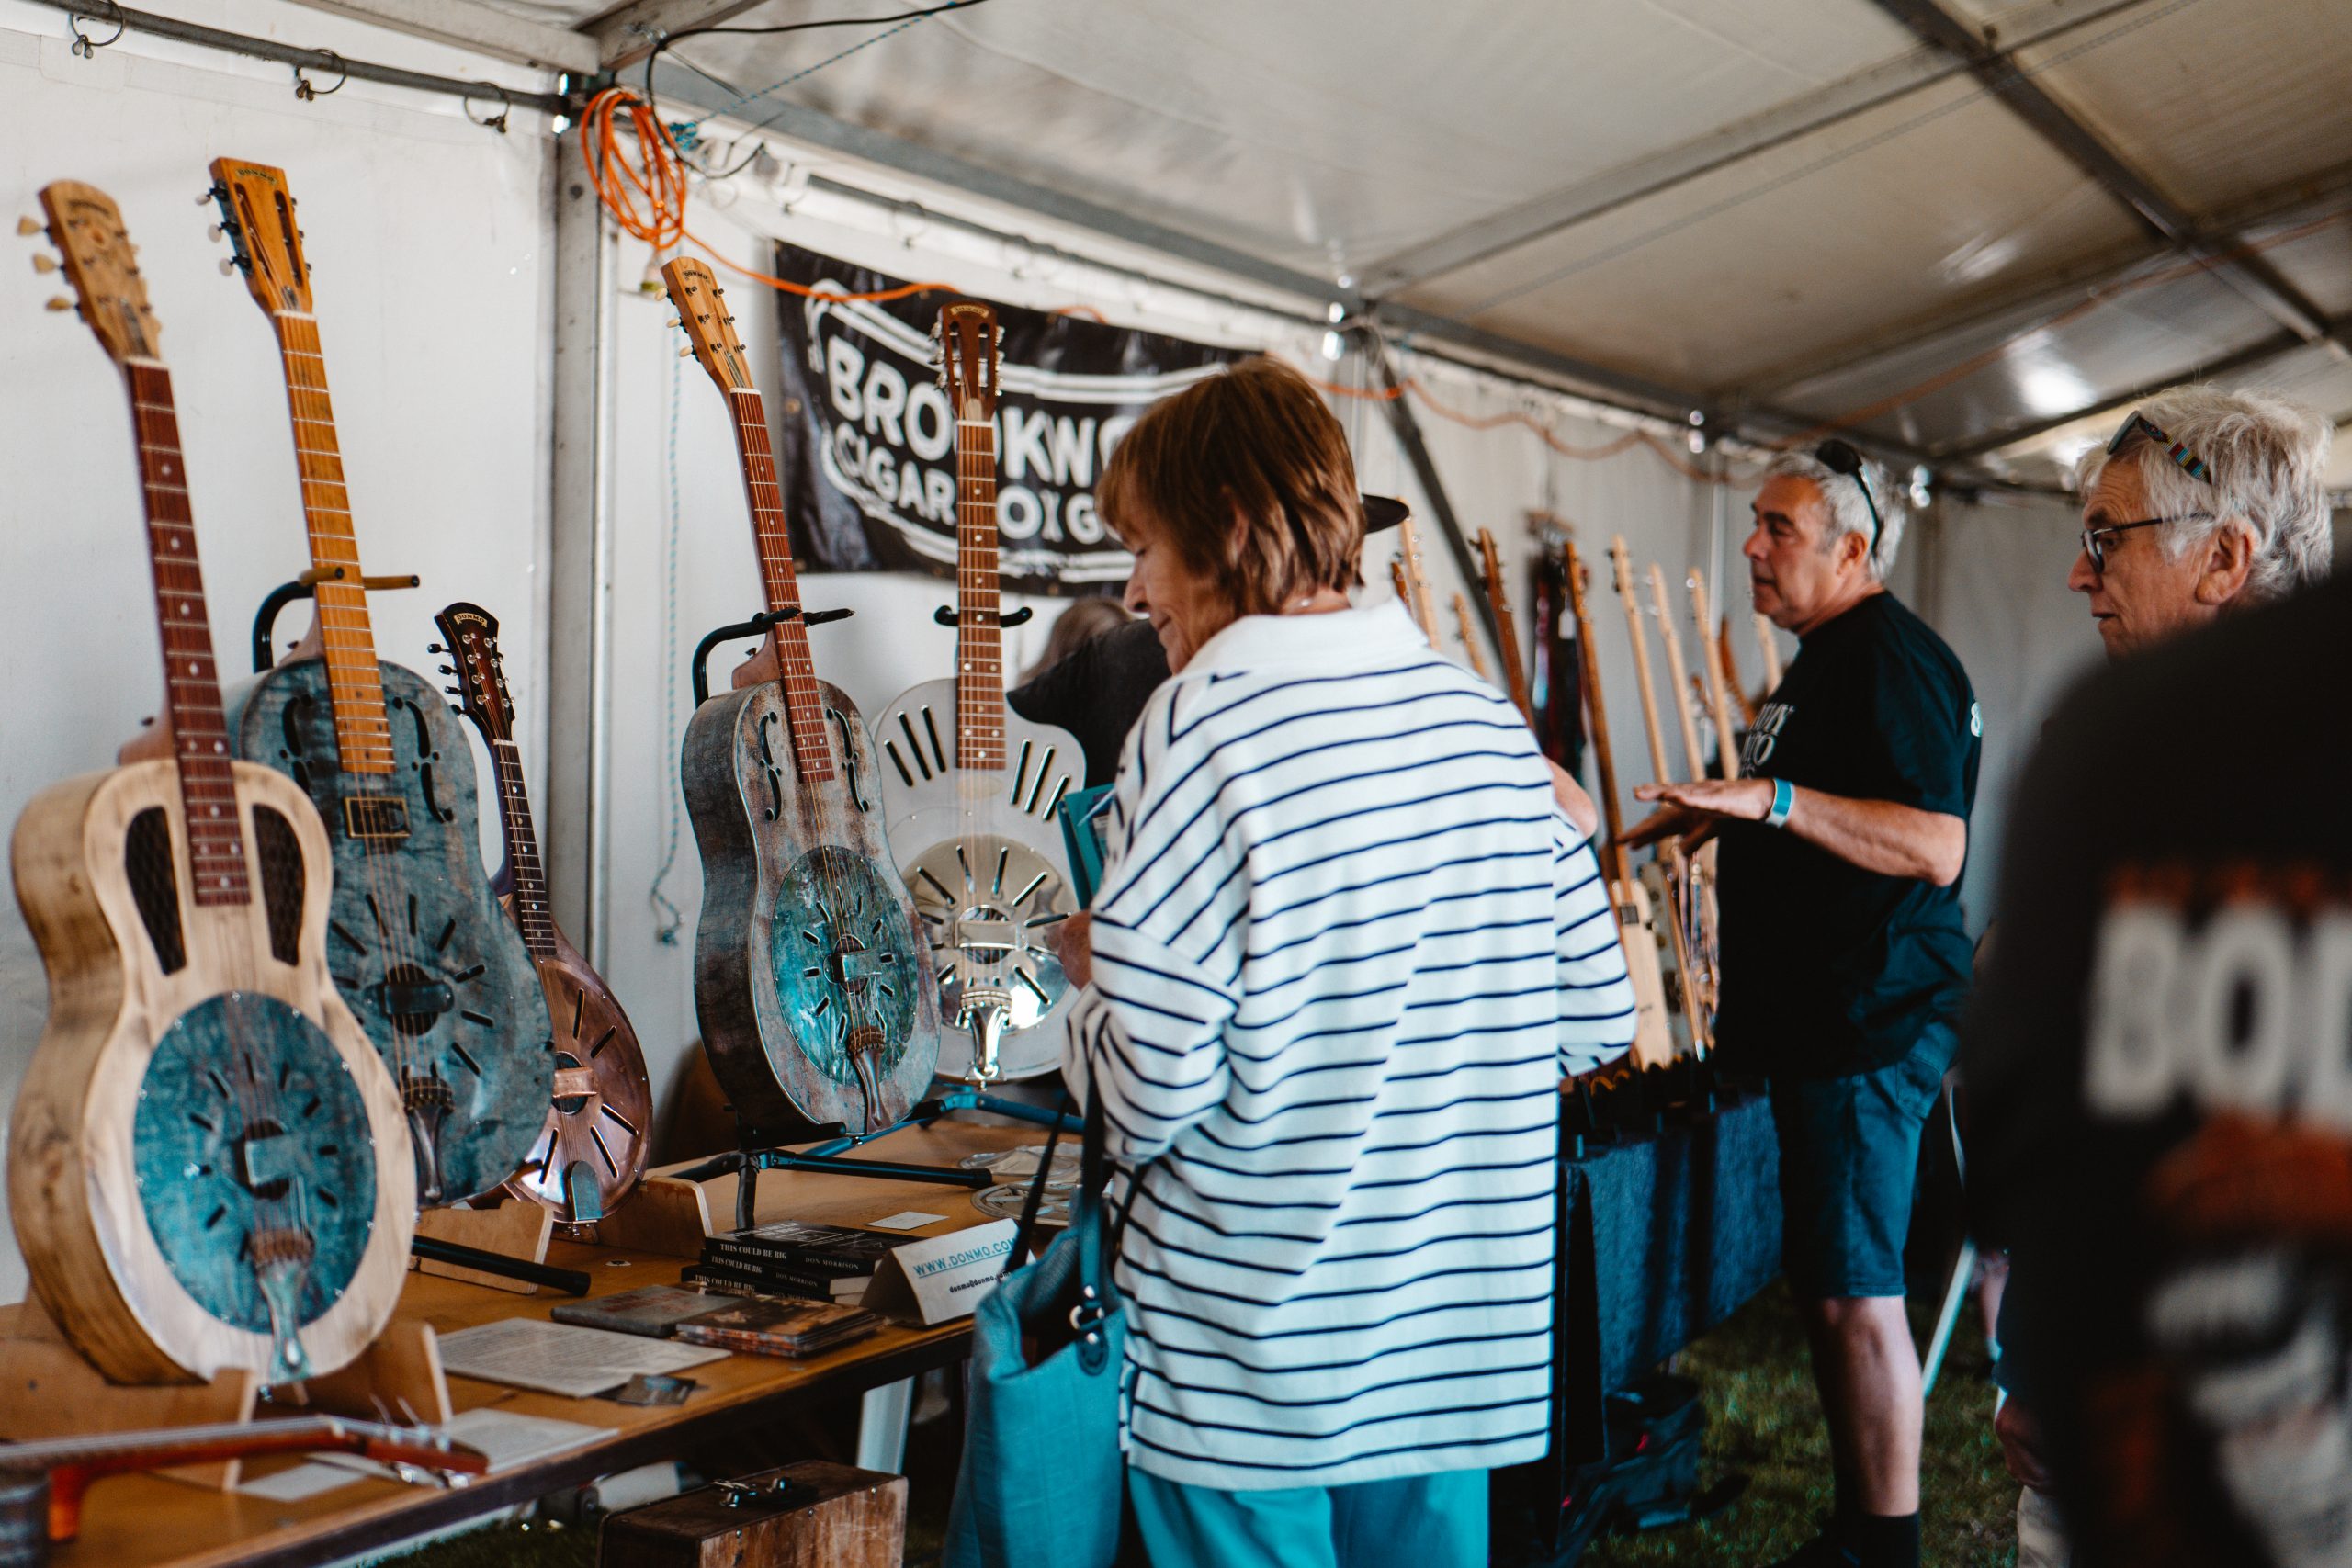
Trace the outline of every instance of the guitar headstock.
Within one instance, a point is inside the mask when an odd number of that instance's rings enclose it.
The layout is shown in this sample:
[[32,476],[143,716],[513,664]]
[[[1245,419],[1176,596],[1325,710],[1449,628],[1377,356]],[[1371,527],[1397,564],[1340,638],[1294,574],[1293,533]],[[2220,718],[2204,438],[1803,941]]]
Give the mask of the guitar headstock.
[[1628,548],[1623,535],[1612,536],[1610,551],[1614,570],[1615,586],[1618,592],[1629,598],[1634,594],[1633,577]]
[[754,389],[745,354],[717,280],[708,265],[697,257],[682,255],[664,265],[661,273],[693,354],[724,393]]
[[[159,362],[159,326],[153,314],[121,216],[113,199],[91,185],[60,180],[42,188],[39,197],[48,219],[46,232],[58,249],[64,277],[76,293],[80,313],[116,363]],[[29,235],[41,228],[27,219],[19,231]],[[67,302],[62,299],[51,301],[51,309],[65,309]]]
[[1498,546],[1490,529],[1481,527],[1476,538],[1482,560],[1482,574],[1487,592],[1491,600],[1502,603],[1507,597]]
[[492,740],[513,739],[513,705],[503,672],[503,658],[496,640],[497,622],[487,611],[466,602],[451,604],[436,615],[435,622],[446,640],[443,649],[452,660],[443,671],[454,674],[458,683],[450,691],[458,697],[461,710]]
[[985,421],[994,416],[1000,388],[999,329],[992,306],[978,301],[958,300],[944,306],[933,333],[938,347],[940,380],[959,420]]
[[281,169],[223,156],[209,165],[214,181],[210,193],[221,209],[220,230],[232,244],[234,265],[245,273],[249,290],[266,313],[312,311],[311,279],[294,212],[295,204]]

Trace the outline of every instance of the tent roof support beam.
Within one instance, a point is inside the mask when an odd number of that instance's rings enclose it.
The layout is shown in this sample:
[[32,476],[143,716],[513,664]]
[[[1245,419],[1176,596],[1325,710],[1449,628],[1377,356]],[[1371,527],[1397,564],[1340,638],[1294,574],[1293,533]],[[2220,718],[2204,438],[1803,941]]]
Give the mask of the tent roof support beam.
[[2214,273],[2287,330],[2306,342],[2327,341],[2338,357],[2352,359],[2352,347],[2338,338],[2325,313],[2267,261],[2236,248],[2233,237],[2208,235],[2194,219],[2014,63],[2013,48],[1996,47],[1934,0],[1873,0],[1874,4],[1927,42],[1961,61],[2032,130],[2129,209],[2151,233],[2212,265]]
[[[595,43],[569,28],[534,22],[464,0],[295,0],[298,5],[365,21],[435,41],[467,48],[490,57],[552,72],[594,73],[599,66]],[[93,12],[102,21],[104,11]]]
[[[1365,269],[1362,285],[1369,294],[1388,295],[1555,233],[1958,75],[1969,67],[1944,50],[1923,47],[1727,126],[1396,253]],[[2035,27],[2009,47],[2016,48],[2049,40],[2075,28],[2144,4],[2146,0],[2051,0]]]
[[763,0],[629,0],[585,21],[579,30],[593,39],[605,70],[617,70],[644,58],[659,39],[695,28],[719,25],[758,6]]
[[[2027,319],[2064,309],[2182,254],[2181,247],[2167,242],[2139,242],[2100,253],[1961,307],[1877,328],[1810,358],[1762,372],[1739,388],[1742,396],[1770,399],[1803,393],[1811,384],[1864,368],[1900,353],[1914,352],[1949,339],[1965,339],[2013,319]],[[2289,225],[2324,214],[2352,192],[2352,161],[2318,174],[2262,191],[2216,215],[2210,231],[2236,234]]]
[[[2186,366],[2065,412],[2005,427],[1937,450],[1933,461],[1965,463],[2105,412],[2130,404],[2182,383],[2251,368],[2312,345],[2311,341],[2298,333],[2283,332],[2222,356]],[[2331,336],[2352,330],[2352,315],[2329,321]]]

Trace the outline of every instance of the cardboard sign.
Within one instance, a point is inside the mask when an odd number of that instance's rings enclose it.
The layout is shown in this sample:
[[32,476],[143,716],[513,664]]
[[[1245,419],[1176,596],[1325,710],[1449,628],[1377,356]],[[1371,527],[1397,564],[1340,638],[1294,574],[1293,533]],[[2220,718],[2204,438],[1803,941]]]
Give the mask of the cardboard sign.
[[861,1305],[894,1320],[929,1327],[968,1315],[1002,1273],[1017,1238],[1018,1225],[1009,1218],[910,1243],[894,1249],[878,1267]]

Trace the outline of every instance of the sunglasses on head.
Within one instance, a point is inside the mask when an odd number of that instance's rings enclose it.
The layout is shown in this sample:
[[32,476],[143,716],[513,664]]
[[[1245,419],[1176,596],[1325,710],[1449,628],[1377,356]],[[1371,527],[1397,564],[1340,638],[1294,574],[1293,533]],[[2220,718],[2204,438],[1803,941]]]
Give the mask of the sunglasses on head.
[[2112,458],[2136,433],[2145,433],[2177,467],[2199,481],[2210,482],[2210,470],[2205,461],[2184,444],[2176,442],[2160,427],[2135,409],[2107,445],[2107,454]]
[[1814,452],[1816,459],[1835,473],[1852,479],[1861,491],[1872,519],[1873,527],[1870,544],[1870,556],[1873,558],[1883,527],[1882,520],[1867,479],[1863,456],[1853,445],[1842,439],[1834,438],[1821,444]]

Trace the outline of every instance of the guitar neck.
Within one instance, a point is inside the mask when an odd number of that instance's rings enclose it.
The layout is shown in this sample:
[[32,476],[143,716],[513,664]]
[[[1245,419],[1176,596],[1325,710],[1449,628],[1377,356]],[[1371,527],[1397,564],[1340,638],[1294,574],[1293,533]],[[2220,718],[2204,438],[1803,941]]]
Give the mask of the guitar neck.
[[341,577],[320,580],[312,592],[327,671],[340,767],[350,773],[386,774],[393,771],[394,757],[322,355],[314,319],[300,312],[278,311],[270,316],[280,344],[312,567],[322,572],[341,571]]
[[150,541],[153,581],[165,667],[166,700],[182,798],[195,902],[202,906],[248,903],[250,895],[234,782],[169,374],[160,363],[126,364]]
[[503,834],[508,858],[514,919],[535,961],[548,961],[557,957],[555,932],[519,749],[510,738],[490,739],[489,749],[494,766]]
[[1613,881],[1629,882],[1632,868],[1622,842],[1622,828],[1612,753],[1593,630],[1587,610],[1582,564],[1573,544],[1566,546],[1568,596],[1577,630],[1582,682],[1591,724],[1591,737],[1601,804],[1609,839],[1602,856]]
[[996,505],[996,454],[993,424],[967,409],[957,423],[958,497],[956,766],[966,770],[1000,771],[1005,766],[1005,705],[1001,645],[999,547]]
[[834,777],[834,763],[824,719],[824,709],[804,621],[800,617],[801,604],[763,400],[754,389],[741,386],[729,390],[729,403],[735,421],[739,457],[745,480],[768,612],[793,614],[772,627],[771,636],[786,695],[797,772],[803,782],[819,783]]
[[1484,587],[1494,614],[1498,637],[1499,651],[1510,696],[1532,728],[1534,723],[1534,713],[1526,668],[1522,660],[1510,594],[1498,554],[1490,536],[1482,531],[1480,538],[1484,562]]

